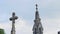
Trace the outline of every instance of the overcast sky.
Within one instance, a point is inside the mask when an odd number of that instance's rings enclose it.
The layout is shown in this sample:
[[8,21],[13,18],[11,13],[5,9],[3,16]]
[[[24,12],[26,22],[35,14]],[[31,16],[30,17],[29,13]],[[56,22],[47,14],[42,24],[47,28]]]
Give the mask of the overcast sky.
[[15,12],[17,14],[15,15],[19,17],[16,21],[15,26],[16,24],[16,34],[33,34],[32,31],[33,33],[32,29],[33,25],[34,25],[35,13],[36,10],[34,9],[36,8],[35,5],[37,2],[38,6],[39,9],[38,9],[41,20],[41,22],[43,26],[44,31],[42,32],[45,34],[57,34],[58,31],[60,31],[60,0],[0,0],[0,28],[3,28],[5,30],[5,34],[10,34],[11,32],[11,25],[12,25],[10,20],[8,19],[12,16],[12,12]]

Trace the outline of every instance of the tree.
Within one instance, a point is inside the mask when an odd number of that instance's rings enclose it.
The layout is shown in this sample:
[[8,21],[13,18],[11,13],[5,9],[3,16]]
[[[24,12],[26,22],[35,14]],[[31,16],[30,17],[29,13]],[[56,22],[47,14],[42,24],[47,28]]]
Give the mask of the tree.
[[4,31],[4,29],[0,29],[0,34],[5,34]]

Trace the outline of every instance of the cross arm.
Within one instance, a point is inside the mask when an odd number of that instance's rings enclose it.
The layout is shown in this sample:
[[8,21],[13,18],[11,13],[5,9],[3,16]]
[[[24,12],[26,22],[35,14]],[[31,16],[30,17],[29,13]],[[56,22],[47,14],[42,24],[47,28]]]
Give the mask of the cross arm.
[[15,17],[11,17],[10,19],[11,21],[14,20],[18,19],[18,17],[16,15]]
[[15,15],[15,19],[18,19],[17,15],[16,17]]
[[8,20],[11,20],[12,22],[12,17]]

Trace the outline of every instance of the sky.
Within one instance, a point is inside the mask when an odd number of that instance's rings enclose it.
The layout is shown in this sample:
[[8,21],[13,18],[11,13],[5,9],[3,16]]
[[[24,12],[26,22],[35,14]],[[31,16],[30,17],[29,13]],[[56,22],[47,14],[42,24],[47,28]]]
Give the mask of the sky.
[[4,29],[5,33],[6,34],[11,34],[11,27],[12,23],[9,19],[11,16],[12,18],[12,12],[15,12],[16,14],[17,17],[18,15],[18,19],[17,19],[15,24],[16,30],[16,34],[33,34],[33,33],[32,29],[34,24],[35,14],[36,9],[34,8],[36,8],[35,5],[36,4],[38,4],[38,8],[40,19],[41,17],[41,22],[44,30],[43,33],[44,34],[57,34],[58,32],[59,30],[60,32],[60,0],[0,0],[0,28]]

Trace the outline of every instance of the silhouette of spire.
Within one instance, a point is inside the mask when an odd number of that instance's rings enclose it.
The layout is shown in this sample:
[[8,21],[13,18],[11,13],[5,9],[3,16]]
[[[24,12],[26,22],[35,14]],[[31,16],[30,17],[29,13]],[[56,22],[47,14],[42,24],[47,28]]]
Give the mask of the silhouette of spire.
[[39,17],[38,6],[36,3],[36,7],[35,18],[33,28],[33,34],[43,34],[43,28],[41,23],[41,19]]
[[37,3],[36,5],[36,12],[35,19],[39,18],[38,7]]

